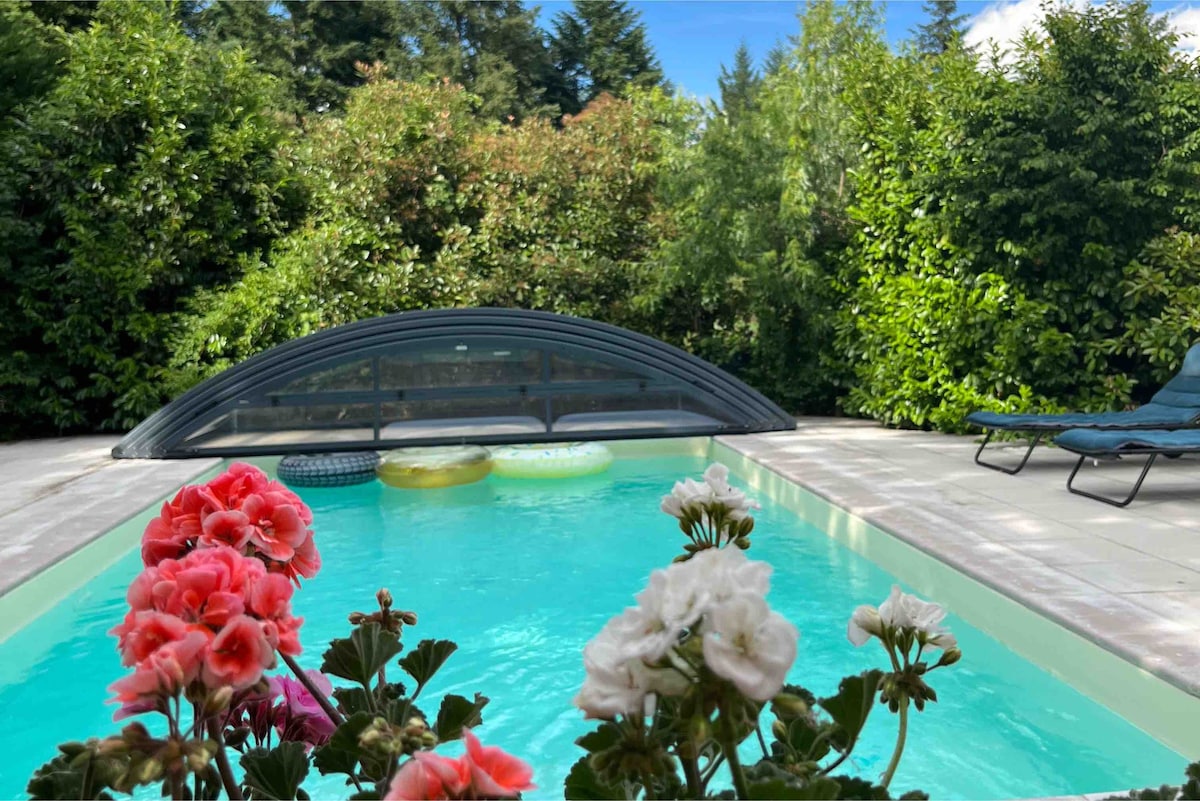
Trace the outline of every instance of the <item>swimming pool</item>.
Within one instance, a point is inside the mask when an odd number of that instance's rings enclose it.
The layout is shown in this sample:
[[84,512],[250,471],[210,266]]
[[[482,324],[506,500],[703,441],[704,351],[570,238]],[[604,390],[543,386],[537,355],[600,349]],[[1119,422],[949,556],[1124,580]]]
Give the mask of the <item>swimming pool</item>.
[[[316,667],[325,641],[345,633],[347,612],[370,607],[377,587],[389,586],[399,607],[417,610],[421,624],[405,633],[410,645],[425,637],[454,639],[461,648],[443,668],[430,692],[489,695],[481,736],[532,763],[540,790],[528,797],[561,797],[561,778],[581,753],[572,740],[590,729],[570,702],[583,677],[579,651],[609,617],[629,604],[651,570],[667,564],[683,545],[674,521],[658,511],[658,500],[678,477],[702,473],[707,460],[689,457],[620,459],[607,475],[580,479],[542,482],[495,479],[447,490],[404,492],[375,485],[301,492],[312,507],[325,566],[296,596],[296,611],[305,617],[303,665]],[[918,787],[940,798],[1017,798],[1088,792],[1157,783],[1180,775],[1187,760],[959,619],[950,617],[966,658],[933,678],[941,701],[915,717],[906,755],[893,786],[898,792]],[[0,767],[0,797],[18,797],[31,771],[52,755],[56,742],[115,731],[104,687],[123,673],[108,631],[124,614],[124,591],[140,566],[135,552],[0,645],[0,706],[9,720],[37,720],[39,726],[0,732],[0,744],[11,757]],[[789,679],[829,695],[841,676],[881,664],[882,649],[854,649],[845,638],[845,622],[856,604],[881,602],[895,578],[756,492],[763,505],[750,554],[776,566],[769,603],[801,628],[800,654]],[[854,757],[860,774],[881,773],[894,741],[894,718],[877,710]],[[341,792],[335,782],[322,795]]]

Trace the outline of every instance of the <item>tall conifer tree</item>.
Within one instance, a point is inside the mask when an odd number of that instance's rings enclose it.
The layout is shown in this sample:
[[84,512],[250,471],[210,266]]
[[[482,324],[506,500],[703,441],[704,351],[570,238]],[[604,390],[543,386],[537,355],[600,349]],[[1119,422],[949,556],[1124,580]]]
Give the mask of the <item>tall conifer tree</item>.
[[922,8],[928,16],[928,21],[917,28],[917,42],[919,50],[923,53],[935,56],[940,55],[961,41],[964,33],[963,24],[967,15],[957,14],[957,0],[926,0]]

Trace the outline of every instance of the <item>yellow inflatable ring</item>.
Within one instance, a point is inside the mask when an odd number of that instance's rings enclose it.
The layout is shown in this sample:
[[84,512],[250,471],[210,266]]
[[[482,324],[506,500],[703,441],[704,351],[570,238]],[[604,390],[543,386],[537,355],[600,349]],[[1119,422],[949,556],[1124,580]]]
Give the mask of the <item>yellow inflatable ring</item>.
[[386,452],[376,470],[376,474],[381,481],[390,486],[401,488],[437,488],[454,486],[480,481],[490,473],[493,465],[488,452],[485,448],[474,446],[451,446],[447,447],[415,447],[398,449]]
[[613,460],[613,455],[604,445],[594,442],[579,442],[575,443],[503,446],[492,449],[493,470],[497,476],[516,478],[559,478],[583,476],[601,473],[608,469]]

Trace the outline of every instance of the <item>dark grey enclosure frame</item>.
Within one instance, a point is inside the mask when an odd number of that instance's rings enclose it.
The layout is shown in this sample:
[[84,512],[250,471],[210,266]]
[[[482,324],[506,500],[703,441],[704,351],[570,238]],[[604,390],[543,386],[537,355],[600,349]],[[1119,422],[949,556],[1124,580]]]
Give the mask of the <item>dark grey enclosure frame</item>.
[[[552,313],[505,309],[481,308],[406,312],[340,326],[289,342],[257,355],[194,387],[143,421],[112,450],[115,458],[175,458],[312,453],[437,444],[498,444],[730,434],[795,429],[794,419],[766,397],[719,368],[666,343],[616,326]],[[384,403],[462,398],[545,398],[548,409],[553,397],[631,395],[659,390],[684,392],[725,417],[710,424],[558,431],[539,432],[393,438],[381,437],[381,408]],[[603,382],[550,382],[547,367],[540,382],[396,390],[379,388],[379,358],[373,360],[375,389],[308,393],[270,394],[290,382],[323,369],[423,344],[489,337],[543,351],[547,365],[551,354],[582,355],[636,374],[638,378]],[[185,440],[233,411],[330,402],[348,404],[375,404],[374,436],[370,439],[208,447]]]

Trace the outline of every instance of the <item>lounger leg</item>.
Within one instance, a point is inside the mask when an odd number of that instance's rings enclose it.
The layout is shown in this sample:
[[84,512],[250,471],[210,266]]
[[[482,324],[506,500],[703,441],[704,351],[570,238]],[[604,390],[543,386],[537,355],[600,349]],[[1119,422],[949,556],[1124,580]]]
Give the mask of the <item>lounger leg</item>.
[[994,430],[989,429],[982,443],[976,453],[974,459],[975,463],[981,466],[1011,475],[1018,473],[1024,467],[1030,456],[1033,450],[1040,441],[1044,435],[1044,432],[1038,432],[1032,439],[1023,457],[1015,468],[1009,468],[993,463],[983,461],[980,457],[984,449],[992,437]]
[[1072,493],[1103,502],[1121,508],[1126,507],[1136,496],[1146,476],[1158,455],[1152,452],[1147,460],[1136,482],[1127,496],[1122,501],[1089,492],[1073,487],[1072,483],[1085,460],[1093,457],[1080,456],[1067,481],[1067,488]]

